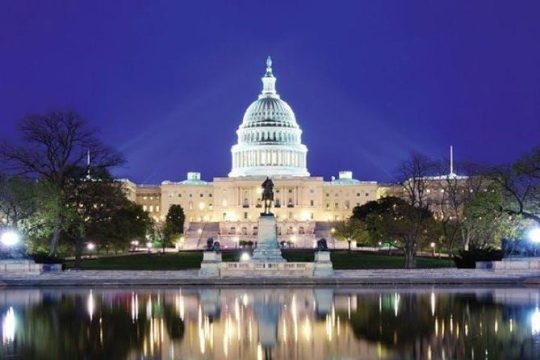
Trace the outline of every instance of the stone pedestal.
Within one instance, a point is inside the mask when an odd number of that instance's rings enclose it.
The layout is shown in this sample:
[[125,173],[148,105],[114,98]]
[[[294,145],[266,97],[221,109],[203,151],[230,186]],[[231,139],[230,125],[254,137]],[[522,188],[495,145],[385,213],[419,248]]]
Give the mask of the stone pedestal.
[[332,263],[330,259],[330,251],[315,251],[314,268],[314,276],[324,277],[325,276],[329,276],[333,275],[333,268]]
[[199,272],[199,276],[208,277],[220,277],[220,270],[222,259],[221,253],[219,253],[212,251],[204,251],[203,254],[203,261],[201,262],[201,266]]
[[264,214],[260,216],[258,224],[258,233],[257,246],[253,254],[252,260],[258,262],[285,262],[285,259],[282,257],[281,252],[277,238],[277,221],[273,214]]

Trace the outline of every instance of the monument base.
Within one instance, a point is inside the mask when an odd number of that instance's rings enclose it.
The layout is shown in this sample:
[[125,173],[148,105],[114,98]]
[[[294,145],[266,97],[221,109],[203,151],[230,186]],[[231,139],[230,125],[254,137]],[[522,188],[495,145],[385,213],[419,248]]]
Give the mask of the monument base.
[[282,257],[280,248],[277,239],[277,222],[275,216],[272,214],[262,214],[259,219],[258,226],[258,235],[257,246],[253,252],[252,261],[257,262],[286,262],[286,260]]
[[222,262],[222,254],[214,251],[203,251],[203,258],[199,272],[199,276],[204,277],[220,277],[220,269]]
[[314,263],[300,262],[287,262],[283,261],[277,262],[261,261],[259,262],[248,261],[244,262],[226,262],[222,263],[220,273],[222,277],[266,278],[271,277],[312,277],[314,270]]
[[333,268],[332,263],[330,257],[330,251],[319,251],[315,253],[314,272],[313,276],[319,277],[332,276],[334,272],[333,273]]

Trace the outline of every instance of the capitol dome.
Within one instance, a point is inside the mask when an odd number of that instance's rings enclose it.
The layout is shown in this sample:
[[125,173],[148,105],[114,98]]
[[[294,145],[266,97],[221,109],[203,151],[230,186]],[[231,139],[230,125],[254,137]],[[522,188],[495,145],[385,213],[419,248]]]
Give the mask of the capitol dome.
[[232,168],[229,177],[252,176],[309,176],[306,165],[307,147],[301,143],[301,136],[302,132],[296,121],[295,114],[291,108],[277,93],[275,87],[276,79],[272,72],[272,60],[268,57],[266,72],[262,79],[263,89],[257,100],[248,107],[245,113],[241,124],[237,131],[238,141],[232,148]]

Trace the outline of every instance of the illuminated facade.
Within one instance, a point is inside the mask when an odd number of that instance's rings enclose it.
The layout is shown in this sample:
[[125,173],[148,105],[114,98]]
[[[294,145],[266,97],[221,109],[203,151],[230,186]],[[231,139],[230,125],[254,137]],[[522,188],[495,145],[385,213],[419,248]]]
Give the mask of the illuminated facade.
[[338,177],[326,182],[322,177],[310,176],[307,167],[307,148],[301,141],[302,131],[291,108],[278,94],[275,87],[276,79],[273,73],[271,61],[268,57],[265,74],[262,78],[262,90],[257,100],[248,107],[237,131],[238,142],[231,148],[232,164],[228,177],[215,177],[212,182],[203,181],[199,172],[189,172],[185,180],[179,182],[165,181],[158,185],[137,185],[127,180],[125,182],[130,198],[143,206],[156,221],[163,221],[171,204],[180,204],[185,211],[186,219],[183,248],[203,247],[209,237],[220,240],[225,247],[237,247],[240,241],[255,241],[257,232],[257,220],[261,211],[261,184],[267,175],[274,180],[275,201],[273,211],[278,220],[278,240],[289,242],[296,247],[312,247],[314,242],[321,237],[331,239],[331,222],[345,219],[350,216],[354,207],[378,198],[376,182],[355,180],[351,171],[340,171]]

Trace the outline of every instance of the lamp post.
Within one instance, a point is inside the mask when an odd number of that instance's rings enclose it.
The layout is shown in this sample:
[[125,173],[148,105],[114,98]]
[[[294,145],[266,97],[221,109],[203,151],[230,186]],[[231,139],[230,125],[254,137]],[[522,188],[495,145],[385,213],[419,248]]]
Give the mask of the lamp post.
[[432,243],[431,241],[430,246],[432,250],[432,254],[434,258],[435,256],[435,247],[436,245],[433,241]]

